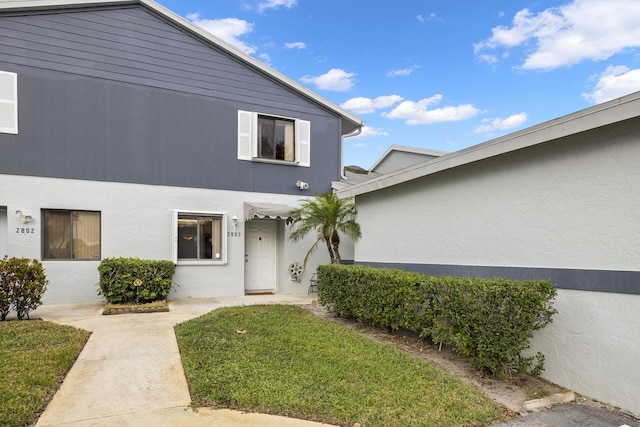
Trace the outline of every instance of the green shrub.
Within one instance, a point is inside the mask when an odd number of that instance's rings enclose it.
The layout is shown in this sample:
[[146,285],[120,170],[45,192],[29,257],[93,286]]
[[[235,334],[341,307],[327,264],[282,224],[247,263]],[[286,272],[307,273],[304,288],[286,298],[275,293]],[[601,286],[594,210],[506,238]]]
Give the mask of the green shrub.
[[434,342],[450,346],[454,351],[466,355],[475,366],[501,378],[528,371],[537,376],[543,371],[544,357],[540,352],[536,356],[524,357],[520,353],[528,348],[533,332],[550,323],[556,311],[551,305],[557,291],[549,280],[511,280],[500,278],[462,278],[429,276],[418,273],[394,269],[359,266],[326,265],[318,267],[318,280],[319,302],[327,307],[338,316],[354,318],[358,321],[388,328],[392,330],[403,328],[417,332],[424,337],[430,337]]
[[0,261],[0,320],[4,321],[11,310],[12,306],[12,296],[15,279],[13,275],[6,267],[6,263],[7,257]]
[[172,288],[172,281],[175,270],[175,265],[172,261],[160,260],[143,260],[135,258],[104,258],[98,267],[100,278],[98,294],[104,296],[108,303],[117,304],[148,303],[165,299]]
[[42,304],[42,297],[48,284],[42,265],[38,260],[27,258],[6,257],[0,261],[0,319],[4,321],[11,310],[15,310],[19,320],[29,317],[29,312]]

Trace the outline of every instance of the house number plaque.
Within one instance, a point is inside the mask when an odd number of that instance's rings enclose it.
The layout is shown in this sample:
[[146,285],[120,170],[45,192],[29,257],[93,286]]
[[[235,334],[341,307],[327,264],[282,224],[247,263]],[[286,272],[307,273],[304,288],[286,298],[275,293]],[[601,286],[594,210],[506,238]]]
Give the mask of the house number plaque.
[[16,227],[16,234],[35,234],[35,228],[31,227]]
[[241,237],[241,232],[237,231],[233,231],[235,232],[229,232],[227,233],[228,237]]

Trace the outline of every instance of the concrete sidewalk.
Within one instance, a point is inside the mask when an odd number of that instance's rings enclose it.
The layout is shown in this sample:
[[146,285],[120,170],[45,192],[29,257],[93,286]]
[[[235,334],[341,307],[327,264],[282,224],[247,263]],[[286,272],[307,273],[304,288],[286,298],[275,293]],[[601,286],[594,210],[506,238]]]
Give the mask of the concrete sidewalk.
[[[102,316],[102,303],[55,305],[43,305],[31,313],[31,317],[68,325],[91,331],[92,335],[58,391],[36,424],[37,427],[54,426],[137,426],[205,426],[220,427],[224,426],[307,427],[327,425],[313,422],[263,414],[252,414],[229,410],[211,410],[203,407],[194,412],[189,406],[190,397],[173,329],[174,325],[206,313],[220,307],[271,303],[310,304],[316,296],[259,295],[254,296],[175,300],[169,303],[170,313],[127,314]],[[615,411],[572,404],[534,412],[495,426],[512,427],[580,426],[585,427],[640,427],[638,420]]]
[[313,296],[262,295],[254,296],[175,300],[169,303],[170,313],[129,314],[102,316],[103,303],[44,305],[31,313],[31,317],[69,325],[90,331],[92,335],[58,391],[35,426],[139,426],[143,425],[164,426],[318,426],[323,424],[307,421],[260,414],[250,414],[227,410],[189,409],[190,397],[173,328],[175,324],[199,316],[219,307],[269,303],[310,304]]

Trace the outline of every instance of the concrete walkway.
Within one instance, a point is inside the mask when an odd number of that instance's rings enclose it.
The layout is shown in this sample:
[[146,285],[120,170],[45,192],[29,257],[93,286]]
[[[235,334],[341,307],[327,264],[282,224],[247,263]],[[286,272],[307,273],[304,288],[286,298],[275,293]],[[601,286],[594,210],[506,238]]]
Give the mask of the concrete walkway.
[[31,317],[69,325],[90,331],[92,335],[58,391],[35,426],[144,426],[276,426],[290,427],[318,426],[323,424],[307,421],[260,414],[249,414],[229,410],[189,409],[190,397],[173,328],[175,324],[188,320],[220,307],[269,303],[310,304],[313,296],[262,295],[254,296],[177,300],[169,303],[170,313],[129,314],[102,316],[102,304],[43,305],[31,313]]

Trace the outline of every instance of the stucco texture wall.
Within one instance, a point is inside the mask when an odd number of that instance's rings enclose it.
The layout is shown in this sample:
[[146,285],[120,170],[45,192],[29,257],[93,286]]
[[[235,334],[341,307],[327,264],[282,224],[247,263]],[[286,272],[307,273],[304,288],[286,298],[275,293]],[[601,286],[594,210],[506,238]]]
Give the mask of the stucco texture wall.
[[[363,237],[355,246],[355,262],[488,266],[533,267],[572,269],[640,271],[640,119],[632,119],[617,124],[480,161],[356,197]],[[556,303],[559,313],[552,324],[536,336],[533,346],[546,354],[546,378],[592,397],[640,414],[640,371],[636,368],[640,355],[640,322],[637,316],[640,300],[637,287],[635,292],[620,294],[560,289]],[[599,289],[606,290],[607,284],[602,282]]]
[[[173,281],[179,285],[170,295],[170,299],[244,295],[245,261],[245,243],[244,202],[280,203],[295,207],[302,196],[175,187],[19,176],[0,174],[0,206],[7,206],[7,250],[9,256],[26,257],[41,259],[42,231],[41,209],[91,210],[101,212],[101,257],[136,257],[146,259],[172,259],[172,210],[226,213],[228,223],[234,215],[239,219],[237,230],[241,235],[227,237],[227,265],[181,265],[179,261]],[[60,261],[42,260],[50,285],[44,296],[44,304],[98,301],[104,300],[97,293],[99,261]],[[278,226],[276,264],[277,276],[276,293],[303,294],[307,292],[309,280],[317,264],[324,262],[327,255],[319,251],[312,257],[300,282],[292,282],[287,268],[291,262],[301,262],[307,250],[313,243],[315,235],[295,244],[288,240],[289,229],[282,220]],[[15,232],[22,225],[14,213],[18,209],[34,218],[28,225],[34,232],[26,233]],[[234,231],[229,222],[227,231]]]

